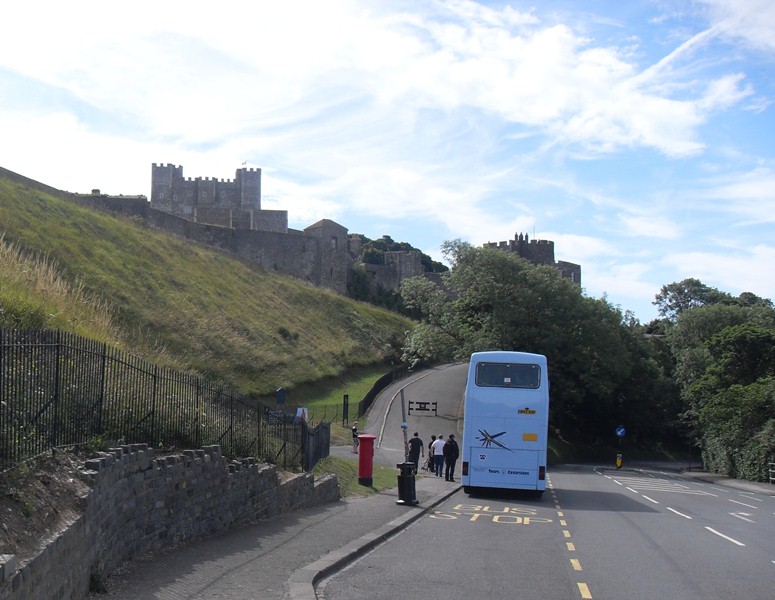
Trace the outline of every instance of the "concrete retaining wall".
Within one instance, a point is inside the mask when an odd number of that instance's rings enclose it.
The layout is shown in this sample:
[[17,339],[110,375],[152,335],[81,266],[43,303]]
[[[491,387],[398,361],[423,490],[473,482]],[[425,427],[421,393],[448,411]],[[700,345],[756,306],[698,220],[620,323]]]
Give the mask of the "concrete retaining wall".
[[102,581],[124,562],[145,553],[157,553],[176,545],[189,542],[290,511],[338,500],[340,495],[336,476],[329,476],[315,480],[310,473],[282,477],[275,467],[248,459],[238,462],[228,461],[221,455],[219,445],[185,451],[180,455],[156,458],[152,448],[140,443],[109,450],[99,458],[87,461],[78,475],[93,486],[83,501],[85,507],[81,516],[66,529],[48,542],[37,557],[22,565],[11,555],[0,555],[0,600],[55,599],[77,599],[87,596],[91,581]]

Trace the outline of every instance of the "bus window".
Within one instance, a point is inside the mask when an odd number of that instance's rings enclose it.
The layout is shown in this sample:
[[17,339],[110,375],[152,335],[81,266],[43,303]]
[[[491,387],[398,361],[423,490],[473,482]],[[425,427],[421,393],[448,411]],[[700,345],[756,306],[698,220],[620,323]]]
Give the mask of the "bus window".
[[495,387],[537,389],[540,385],[540,366],[535,364],[522,364],[488,363],[483,362],[476,365],[476,385],[480,387]]

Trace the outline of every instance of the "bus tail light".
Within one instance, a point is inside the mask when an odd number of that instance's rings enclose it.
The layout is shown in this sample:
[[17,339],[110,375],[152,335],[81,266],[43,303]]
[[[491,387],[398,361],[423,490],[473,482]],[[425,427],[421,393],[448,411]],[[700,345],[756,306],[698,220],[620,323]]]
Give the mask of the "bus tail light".
[[546,474],[546,467],[544,466],[539,466],[538,477],[539,480],[545,480]]
[[468,476],[469,466],[469,465],[468,461],[463,461],[462,466],[462,475],[464,476]]

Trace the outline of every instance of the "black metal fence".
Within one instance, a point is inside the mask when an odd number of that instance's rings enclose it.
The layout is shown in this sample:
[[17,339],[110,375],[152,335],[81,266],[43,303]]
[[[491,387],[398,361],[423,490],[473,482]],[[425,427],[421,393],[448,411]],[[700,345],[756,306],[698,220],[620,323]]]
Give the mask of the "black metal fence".
[[325,404],[316,404],[306,407],[296,405],[284,406],[282,410],[295,413],[302,408],[307,411],[308,423],[332,423],[341,421],[343,426],[351,420],[353,416],[359,418],[363,417],[381,391],[397,380],[404,378],[409,374],[409,366],[400,366],[393,369],[379,378],[361,400],[353,404],[347,404],[349,409],[345,410],[344,400]]
[[364,416],[380,392],[394,382],[407,376],[409,372],[408,366],[402,366],[393,369],[378,379],[369,391],[358,404],[358,416]]
[[224,455],[236,458],[254,456],[287,469],[303,468],[310,470],[321,457],[329,455],[330,429],[310,428],[300,419],[282,414],[218,385],[187,374],[151,365],[141,359],[106,345],[70,333],[53,330],[0,330],[0,471],[53,448],[79,445],[145,443],[157,448],[197,448],[205,445],[220,444]]

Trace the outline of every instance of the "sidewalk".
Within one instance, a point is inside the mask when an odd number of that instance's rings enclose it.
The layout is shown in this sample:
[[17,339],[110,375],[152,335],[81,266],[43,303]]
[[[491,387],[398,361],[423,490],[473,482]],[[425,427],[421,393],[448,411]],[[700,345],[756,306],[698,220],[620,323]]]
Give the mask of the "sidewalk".
[[746,492],[754,493],[758,493],[771,496],[775,496],[775,485],[766,483],[754,482],[744,480],[730,479],[720,475],[696,469],[686,469],[681,471],[682,475],[706,482],[736,489]]
[[137,600],[228,599],[233,600],[315,600],[314,583],[323,576],[343,566],[420,517],[459,489],[461,485],[428,475],[418,475],[415,483],[418,506],[398,505],[398,487],[365,497],[346,499],[305,510],[297,511],[240,530],[228,532],[158,555],[138,558],[125,565],[107,580],[108,593],[90,594],[89,599]]

